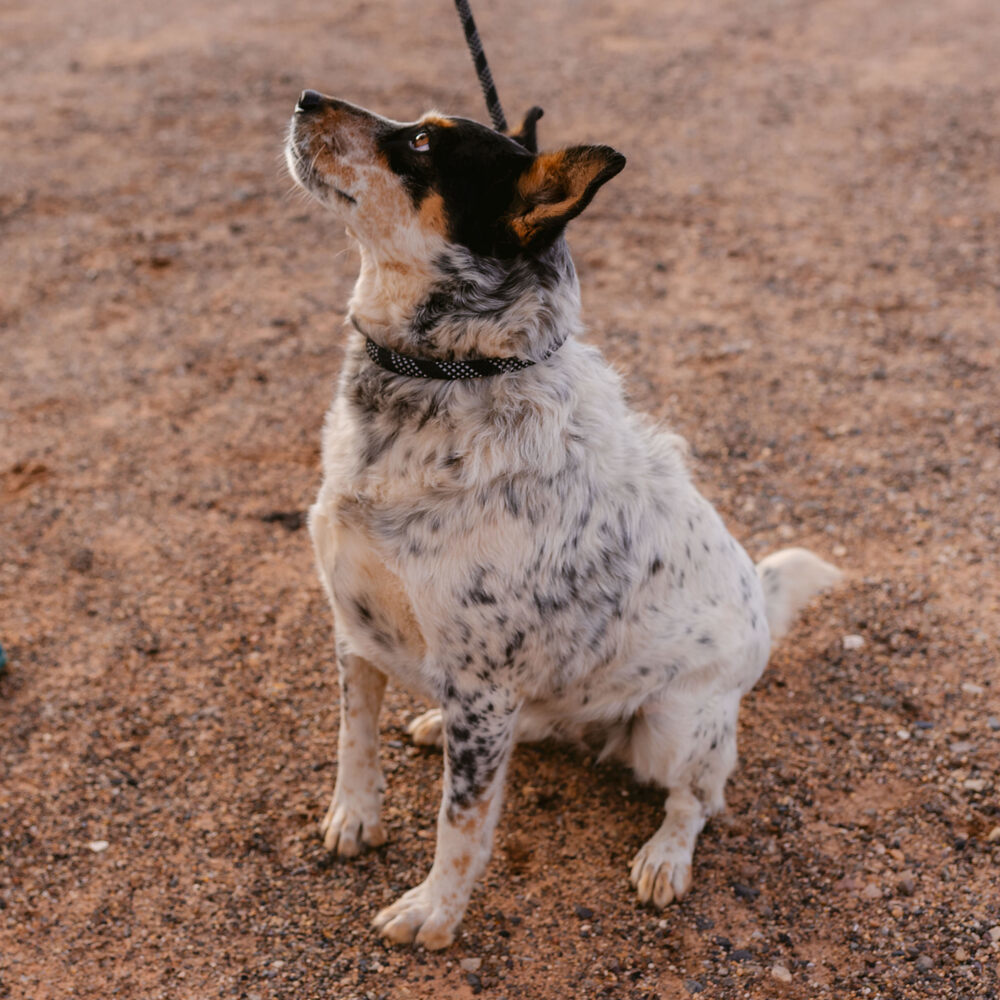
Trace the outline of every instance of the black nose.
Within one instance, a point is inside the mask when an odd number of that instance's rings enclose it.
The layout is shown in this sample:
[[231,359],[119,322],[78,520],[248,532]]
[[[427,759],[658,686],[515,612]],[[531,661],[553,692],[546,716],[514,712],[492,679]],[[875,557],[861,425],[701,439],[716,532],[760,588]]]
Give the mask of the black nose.
[[297,104],[297,110],[302,111],[310,111],[315,110],[321,106],[324,101],[324,97],[316,91],[309,89],[305,89],[301,94]]

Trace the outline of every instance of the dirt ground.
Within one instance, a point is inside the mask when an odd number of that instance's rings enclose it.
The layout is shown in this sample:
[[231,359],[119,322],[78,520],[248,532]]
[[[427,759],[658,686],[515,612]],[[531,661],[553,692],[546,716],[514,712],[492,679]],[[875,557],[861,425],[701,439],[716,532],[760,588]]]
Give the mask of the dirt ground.
[[850,582],[809,609],[745,704],[729,814],[702,834],[691,895],[662,914],[638,906],[627,880],[628,860],[659,823],[662,796],[573,749],[547,745],[517,749],[493,860],[452,949],[441,954],[387,948],[368,928],[370,915],[423,876],[431,861],[441,757],[409,746],[402,726],[419,707],[393,691],[383,718],[389,845],[351,864],[330,861],[316,833],[336,772],[337,691],[330,621],[301,517],[318,487],[318,432],[339,366],[342,318],[357,262],[334,221],[290,191],[279,153],[297,91],[309,85],[408,120],[430,107],[485,117],[451,4],[174,1],[155,5],[54,1],[0,6],[0,638],[9,660],[0,688],[0,998],[508,998],[984,998],[1000,996],[1000,676],[998,672],[1000,516],[1000,12],[994,0],[848,0],[489,2],[474,4],[509,116],[540,102],[544,145],[604,141],[626,152],[630,164],[571,229],[591,338],[626,375],[635,402],[689,438],[697,480],[755,558],[791,541],[813,547],[850,570]]

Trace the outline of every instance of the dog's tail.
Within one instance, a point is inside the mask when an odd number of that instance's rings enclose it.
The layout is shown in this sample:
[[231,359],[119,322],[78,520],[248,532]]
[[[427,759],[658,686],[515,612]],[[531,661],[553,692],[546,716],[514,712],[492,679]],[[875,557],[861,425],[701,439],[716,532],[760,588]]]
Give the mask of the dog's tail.
[[771,554],[760,561],[756,568],[761,579],[765,597],[766,614],[772,637],[776,639],[784,635],[800,611],[814,596],[832,586],[842,578],[842,572],[813,553],[803,548],[788,548]]

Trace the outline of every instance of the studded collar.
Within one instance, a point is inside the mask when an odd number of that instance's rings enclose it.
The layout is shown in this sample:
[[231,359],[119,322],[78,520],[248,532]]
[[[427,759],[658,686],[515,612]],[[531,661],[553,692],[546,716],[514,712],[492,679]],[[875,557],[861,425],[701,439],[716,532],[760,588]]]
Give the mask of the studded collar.
[[[436,380],[460,380],[475,379],[519,371],[535,365],[535,361],[513,357],[442,360],[412,357],[395,352],[376,343],[352,316],[350,320],[355,329],[365,337],[365,349],[370,360],[378,366],[397,375]],[[540,360],[545,360],[554,353],[554,349]]]

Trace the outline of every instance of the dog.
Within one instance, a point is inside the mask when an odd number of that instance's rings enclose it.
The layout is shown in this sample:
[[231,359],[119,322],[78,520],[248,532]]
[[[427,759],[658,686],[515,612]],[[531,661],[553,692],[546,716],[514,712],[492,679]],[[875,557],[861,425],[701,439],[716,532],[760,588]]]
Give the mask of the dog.
[[756,567],[691,481],[683,441],[628,409],[619,378],[595,348],[582,342],[578,283],[563,231],[625,164],[625,157],[606,145],[585,145],[538,153],[535,108],[513,135],[501,134],[473,121],[432,113],[406,125],[344,102],[307,89],[296,104],[284,153],[293,179],[341,220],[360,249],[360,274],[350,300],[344,364],[323,434],[323,483],[308,520],[319,572],[333,609],[341,695],[337,783],[321,828],[326,848],[345,858],[384,842],[377,724],[387,676],[437,705],[409,727],[416,742],[444,744],[444,778],[434,861],[426,879],[376,916],[373,925],[391,942],[441,949],[452,942],[476,881],[488,861],[514,742],[555,737],[597,746],[667,792],[664,821],[632,861],[630,876],[641,902],[663,907],[690,889],[694,844],[708,817],[724,808],[724,785],[735,764],[738,707],[765,667],[772,644],[810,598],[836,581],[840,571],[803,548],[768,556]]

